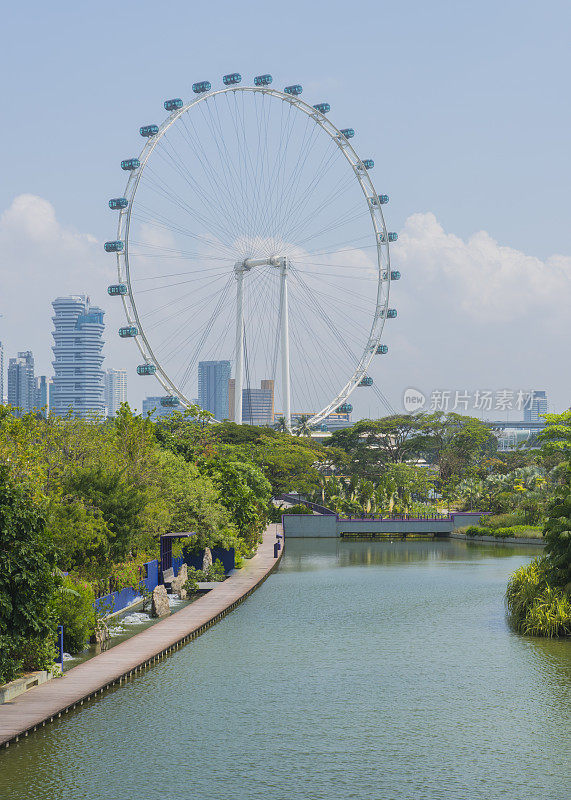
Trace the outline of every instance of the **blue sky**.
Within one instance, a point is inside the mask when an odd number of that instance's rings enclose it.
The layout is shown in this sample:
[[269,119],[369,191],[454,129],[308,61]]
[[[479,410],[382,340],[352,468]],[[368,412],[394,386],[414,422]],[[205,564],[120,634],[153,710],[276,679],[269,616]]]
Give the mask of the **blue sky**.
[[[376,187],[392,196],[388,214],[391,229],[405,232],[402,257],[408,273],[395,292],[404,302],[392,348],[394,360],[378,380],[396,406],[404,388],[547,388],[556,410],[569,405],[568,350],[569,269],[571,265],[569,51],[571,8],[568,2],[422,2],[234,3],[122,2],[23,3],[5,12],[0,60],[4,115],[2,158],[0,256],[4,302],[0,294],[0,335],[8,352],[33,347],[42,372],[50,369],[50,309],[45,296],[87,289],[107,309],[110,327],[121,323],[117,308],[111,308],[105,293],[107,264],[99,244],[113,235],[114,221],[106,200],[120,193],[124,180],[118,162],[139,150],[138,125],[163,119],[162,101],[171,96],[189,97],[191,82],[205,78],[219,83],[221,74],[236,70],[247,76],[271,71],[278,85],[300,81],[308,97],[331,102],[336,122],[358,129],[360,151],[376,158]],[[50,203],[58,231],[66,237],[60,260],[54,234],[43,245],[32,229],[33,213],[48,217]],[[489,263],[506,256],[510,265],[496,287],[485,268],[481,293],[478,287],[479,258]],[[108,346],[108,366],[132,366],[137,360],[115,341]],[[46,202],[18,209],[12,205],[19,195],[31,195]],[[498,247],[488,250],[469,240],[483,230]],[[439,252],[447,257],[457,244],[460,253],[438,272]],[[27,308],[15,299],[26,292],[38,293]],[[143,393],[155,394],[149,386],[131,392],[137,406]],[[427,265],[422,257],[435,241],[438,246]],[[465,281],[452,273],[465,266]],[[481,303],[484,314],[472,312]]]

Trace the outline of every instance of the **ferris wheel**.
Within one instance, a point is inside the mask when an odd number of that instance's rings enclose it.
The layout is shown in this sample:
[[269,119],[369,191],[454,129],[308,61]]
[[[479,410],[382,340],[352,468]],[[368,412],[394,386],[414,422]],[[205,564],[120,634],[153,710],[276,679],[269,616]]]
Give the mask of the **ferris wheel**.
[[301,99],[302,85],[296,84],[275,90],[271,75],[256,76],[251,86],[242,85],[239,73],[224,75],[221,88],[212,88],[210,81],[195,82],[191,101],[175,98],[163,102],[168,115],[161,124],[146,124],[139,129],[145,141],[140,154],[120,162],[128,177],[123,195],[109,200],[110,208],[118,211],[117,239],[105,243],[105,251],[116,254],[118,283],[108,287],[108,294],[122,298],[128,323],[118,330],[122,338],[134,338],[143,357],[137,374],[156,377],[166,393],[162,405],[189,407],[194,403],[199,362],[224,363],[234,372],[233,389],[227,396],[228,416],[241,424],[245,399],[255,397],[255,386],[271,383],[275,406],[291,430],[293,413],[307,413],[309,426],[316,426],[333,413],[350,411],[349,397],[357,387],[370,387],[374,381],[368,372],[372,359],[389,351],[381,341],[385,322],[398,314],[388,306],[390,283],[401,275],[391,268],[389,247],[398,235],[387,230],[382,209],[389,196],[377,193],[371,178],[374,160],[360,157],[353,146],[354,128],[338,128],[329,120],[330,103],[311,104]]

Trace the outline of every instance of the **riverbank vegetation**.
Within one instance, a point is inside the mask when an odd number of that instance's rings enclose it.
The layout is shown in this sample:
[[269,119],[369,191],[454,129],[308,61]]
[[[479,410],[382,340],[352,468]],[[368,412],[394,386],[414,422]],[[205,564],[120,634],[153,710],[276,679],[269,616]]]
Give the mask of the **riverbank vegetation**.
[[23,669],[47,668],[53,661],[56,626],[64,623],[66,648],[72,652],[80,651],[97,624],[92,603],[95,595],[139,584],[142,564],[158,556],[160,534],[172,531],[189,531],[195,534],[187,543],[191,551],[211,547],[235,548],[237,561],[253,556],[269,518],[271,497],[294,485],[297,491],[308,492],[317,480],[323,448],[312,441],[267,429],[232,424],[210,425],[210,416],[197,408],[158,422],[135,414],[125,404],[114,419],[25,415],[18,417],[7,407],[0,408],[0,683],[10,680]]
[[550,458],[561,459],[558,470],[559,480],[546,506],[546,518],[543,528],[545,540],[545,554],[528,565],[517,570],[509,581],[506,594],[507,607],[513,626],[524,634],[553,637],[571,636],[571,410],[559,415],[547,415],[548,426],[539,434],[543,453]]

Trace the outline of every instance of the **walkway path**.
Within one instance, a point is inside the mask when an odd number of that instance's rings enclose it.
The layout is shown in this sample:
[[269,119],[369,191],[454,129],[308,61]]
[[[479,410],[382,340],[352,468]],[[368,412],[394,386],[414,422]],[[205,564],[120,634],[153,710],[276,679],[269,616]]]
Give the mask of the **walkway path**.
[[207,594],[183,609],[128,640],[69,670],[61,677],[34,688],[11,701],[0,706],[0,747],[5,746],[77,706],[142,669],[147,668],[190,640],[195,638],[233,609],[259,586],[276,566],[283,552],[282,548],[277,559],[274,558],[274,543],[281,526],[272,524],[267,529],[257,553],[244,567]]

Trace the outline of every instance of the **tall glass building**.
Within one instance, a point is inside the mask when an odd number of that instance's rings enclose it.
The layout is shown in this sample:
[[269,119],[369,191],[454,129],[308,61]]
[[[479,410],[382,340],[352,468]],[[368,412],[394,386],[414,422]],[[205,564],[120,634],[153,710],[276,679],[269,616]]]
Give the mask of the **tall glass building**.
[[30,412],[34,409],[35,393],[34,359],[31,351],[23,351],[18,353],[17,358],[11,358],[9,361],[8,372],[8,404],[20,410],[14,413],[18,416]]
[[201,361],[198,365],[198,396],[199,405],[204,409],[212,413],[217,420],[229,419],[229,385],[231,369],[229,360],[221,361]]
[[540,415],[548,414],[548,400],[546,391],[542,390],[534,390],[524,406],[524,422],[540,422]]
[[122,402],[127,402],[127,374],[125,369],[107,369],[105,372],[105,400],[108,416],[116,416]]
[[90,304],[89,297],[84,294],[57,298],[52,303],[54,310],[53,352],[54,356],[53,366],[55,374],[51,394],[51,412],[60,415],[66,415],[71,409],[75,415],[84,416],[90,413],[103,414],[105,409],[104,387],[102,365],[104,357],[102,352],[104,342],[102,336],[104,329],[103,310]]

